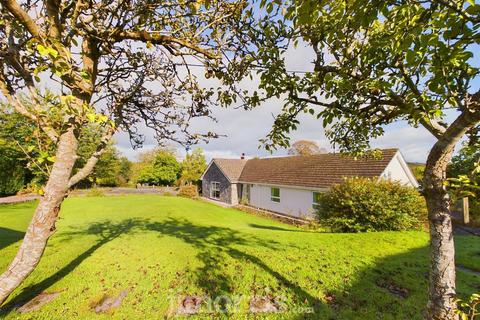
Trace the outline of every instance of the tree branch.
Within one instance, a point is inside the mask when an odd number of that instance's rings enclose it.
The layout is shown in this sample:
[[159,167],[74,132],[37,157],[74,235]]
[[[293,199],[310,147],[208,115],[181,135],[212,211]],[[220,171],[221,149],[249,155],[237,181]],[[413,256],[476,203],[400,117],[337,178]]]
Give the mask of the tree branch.
[[14,107],[15,111],[36,123],[40,123],[45,124],[41,126],[42,129],[52,141],[52,142],[56,143],[58,139],[58,135],[56,131],[50,126],[44,123],[41,118],[38,117],[29,111],[18,98],[11,94],[12,89],[10,89],[8,84],[4,78],[2,73],[0,73],[0,91],[5,97],[10,104]]
[[87,177],[93,170],[100,157],[106,149],[108,143],[111,139],[115,131],[114,127],[109,127],[104,135],[101,139],[100,143],[95,151],[92,155],[87,161],[85,165],[74,175],[70,179],[68,184],[69,188],[73,187],[76,184]]
[[15,0],[0,0],[3,5],[7,8],[10,13],[24,25],[31,35],[37,38],[43,38],[44,34],[39,27],[31,17],[21,7]]
[[[436,2],[442,5],[447,7],[455,12],[464,18],[464,19],[469,21],[473,23],[479,23],[480,21],[480,17],[478,16],[473,16],[469,14],[448,0],[434,0],[434,2]],[[461,3],[464,4],[463,0]]]
[[59,7],[60,3],[56,0],[46,0],[45,3],[48,20],[50,24],[50,29],[49,33],[53,38],[58,39],[59,39],[61,35],[62,27],[60,20],[60,16]]
[[106,31],[106,34],[113,37],[117,41],[129,40],[133,40],[145,42],[150,42],[153,44],[158,44],[162,45],[171,44],[177,44],[181,46],[192,50],[210,59],[219,59],[219,56],[208,50],[200,47],[185,40],[176,38],[175,37],[144,31],[130,31],[120,31],[112,32]]

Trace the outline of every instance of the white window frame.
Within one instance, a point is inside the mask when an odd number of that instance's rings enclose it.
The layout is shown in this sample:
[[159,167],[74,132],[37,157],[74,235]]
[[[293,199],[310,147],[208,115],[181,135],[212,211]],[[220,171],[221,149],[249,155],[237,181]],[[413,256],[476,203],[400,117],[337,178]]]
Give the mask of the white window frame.
[[320,205],[320,203],[316,202],[316,196],[314,195],[319,194],[321,194],[321,192],[317,191],[312,191],[312,207],[314,210],[318,210]]
[[[280,202],[280,198],[281,194],[280,192],[280,188],[276,187],[271,187],[271,193],[270,198],[271,202],[281,203]],[[273,190],[276,189],[278,190],[278,196],[274,196],[273,194]]]
[[[214,199],[220,199],[221,190],[220,189],[220,183],[216,181],[211,181],[210,192],[210,197]],[[215,192],[218,192],[218,197],[215,197]]]

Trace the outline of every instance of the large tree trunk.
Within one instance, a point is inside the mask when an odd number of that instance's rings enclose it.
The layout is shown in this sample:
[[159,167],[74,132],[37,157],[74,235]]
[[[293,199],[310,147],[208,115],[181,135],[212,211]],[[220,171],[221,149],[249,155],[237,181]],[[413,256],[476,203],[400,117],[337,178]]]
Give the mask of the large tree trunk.
[[8,297],[26,278],[35,268],[38,264],[44,252],[48,240],[55,230],[55,225],[61,205],[69,189],[69,181],[76,158],[76,154],[78,143],[73,129],[70,129],[59,137],[55,163],[53,165],[50,176],[46,185],[44,195],[41,199],[28,228],[22,243],[14,259],[5,272],[0,277],[0,305],[2,305]]
[[425,180],[434,183],[429,185],[425,190],[425,196],[427,204],[430,235],[430,259],[429,282],[429,297],[427,309],[428,315],[428,319],[436,320],[457,319],[455,312],[455,296],[456,292],[455,277],[455,256],[452,224],[450,213],[450,198],[443,185],[445,171],[436,166],[432,168],[429,164],[425,174]]
[[450,198],[445,186],[447,166],[451,159],[456,145],[469,129],[478,124],[480,117],[480,112],[464,111],[445,131],[439,138],[429,153],[424,174],[423,185],[428,211],[430,238],[430,259],[428,303],[427,308],[427,318],[433,320],[444,320],[459,319],[455,312],[456,307],[455,298],[456,293],[455,276],[455,255],[452,222],[450,212]]

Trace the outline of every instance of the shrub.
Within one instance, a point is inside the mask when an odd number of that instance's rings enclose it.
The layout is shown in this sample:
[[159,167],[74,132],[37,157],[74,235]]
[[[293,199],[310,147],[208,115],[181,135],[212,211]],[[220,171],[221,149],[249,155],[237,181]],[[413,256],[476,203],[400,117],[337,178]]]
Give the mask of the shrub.
[[198,196],[198,191],[197,186],[193,185],[187,185],[180,187],[179,191],[178,196],[189,198],[197,198]]
[[101,197],[105,196],[105,195],[104,191],[98,188],[90,188],[86,195],[88,197]]
[[426,217],[426,206],[423,197],[413,188],[405,186],[400,183],[381,179],[355,178],[348,178],[342,183],[334,186],[327,192],[321,195],[317,213],[321,223],[329,227],[334,231],[347,232],[354,232],[421,229]]

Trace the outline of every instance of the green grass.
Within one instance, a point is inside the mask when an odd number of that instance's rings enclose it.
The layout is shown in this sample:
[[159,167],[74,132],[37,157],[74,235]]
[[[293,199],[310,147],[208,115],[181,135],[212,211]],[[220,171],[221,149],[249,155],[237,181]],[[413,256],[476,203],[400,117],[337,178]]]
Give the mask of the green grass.
[[[234,210],[222,208],[203,202],[173,197],[149,196],[75,197],[67,199],[62,208],[57,233],[52,237],[41,263],[21,288],[13,294],[0,315],[9,319],[104,319],[160,319],[175,312],[179,297],[190,295],[207,295],[214,298],[225,294],[239,300],[238,312],[217,317],[244,319],[248,317],[248,301],[252,295],[281,297],[282,303],[288,311],[261,317],[280,319],[419,319],[426,303],[428,252],[428,235],[423,232],[387,232],[356,234],[339,234],[312,232]],[[34,209],[35,203],[0,206],[0,270],[4,270],[14,255]],[[457,237],[457,256],[462,265],[480,270],[480,237]],[[13,307],[41,292],[63,291],[57,298],[34,313],[18,314]],[[115,295],[127,288],[129,292],[120,308],[108,315],[94,313],[91,306],[105,295]],[[465,297],[479,290],[479,277],[459,270],[457,278],[459,295]],[[392,288],[408,293],[405,298],[391,292]],[[306,313],[305,307],[313,307],[314,314]],[[206,314],[197,318],[211,318]]]

